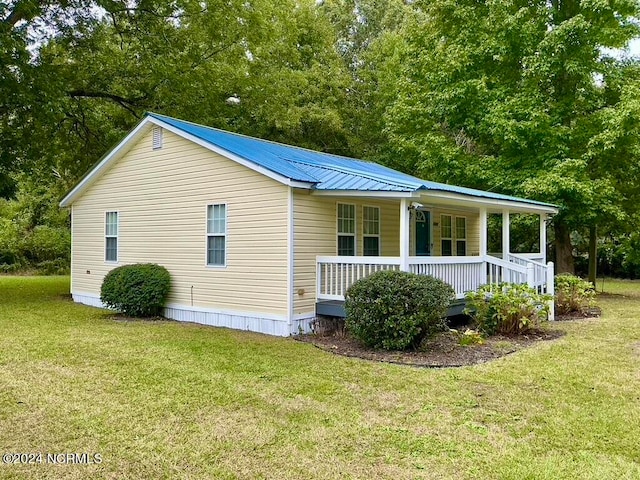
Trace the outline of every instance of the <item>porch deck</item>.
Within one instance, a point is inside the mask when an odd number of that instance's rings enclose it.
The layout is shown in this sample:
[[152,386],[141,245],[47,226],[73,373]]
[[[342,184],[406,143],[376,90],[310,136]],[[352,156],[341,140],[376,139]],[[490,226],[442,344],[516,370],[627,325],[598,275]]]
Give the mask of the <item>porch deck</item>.
[[542,258],[534,254],[519,255],[508,253],[503,259],[492,255],[474,256],[453,256],[439,257],[431,256],[407,257],[403,263],[401,257],[341,256],[328,257],[319,255],[316,260],[316,313],[321,315],[344,316],[344,303],[346,290],[356,281],[381,270],[401,270],[402,265],[406,265],[405,270],[416,274],[431,275],[448,283],[453,287],[457,299],[452,305],[450,316],[462,312],[466,292],[473,291],[486,284],[497,284],[504,282],[527,284],[541,293],[554,293],[552,262],[545,264],[541,262]]
[[[344,318],[346,317],[345,306],[345,300],[321,300],[316,303],[316,315]],[[449,305],[446,315],[448,318],[462,314],[466,305],[466,301],[463,299],[456,299]]]

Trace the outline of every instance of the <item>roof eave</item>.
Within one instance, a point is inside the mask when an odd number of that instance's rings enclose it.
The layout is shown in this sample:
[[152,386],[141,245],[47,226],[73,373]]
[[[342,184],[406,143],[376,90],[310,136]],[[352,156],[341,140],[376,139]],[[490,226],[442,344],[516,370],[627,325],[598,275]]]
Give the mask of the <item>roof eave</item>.
[[420,192],[429,198],[432,198],[469,204],[473,204],[502,210],[509,209],[514,212],[541,213],[552,215],[558,214],[559,209],[557,206],[525,199],[519,200],[513,199],[500,199],[449,192],[433,190],[429,190]]

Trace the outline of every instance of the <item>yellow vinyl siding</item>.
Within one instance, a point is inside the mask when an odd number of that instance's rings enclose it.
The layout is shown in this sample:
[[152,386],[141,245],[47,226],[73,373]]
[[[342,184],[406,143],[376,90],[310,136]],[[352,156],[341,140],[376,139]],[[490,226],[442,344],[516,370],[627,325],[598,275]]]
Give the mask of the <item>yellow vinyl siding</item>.
[[[104,262],[104,224],[106,211],[119,211],[118,265],[143,262],[153,262],[165,266],[172,275],[172,287],[169,303],[191,306],[204,308],[287,315],[287,203],[288,187],[165,130],[162,149],[152,150],[152,131],[142,137],[123,158],[119,160],[73,203],[73,292],[99,294],[103,277],[115,265]],[[206,224],[207,204],[225,203],[227,207],[226,267],[206,267]]]
[[[380,207],[380,247],[382,256],[399,256],[399,202],[371,199],[363,199],[352,197],[331,197],[317,196],[302,190],[294,190],[294,315],[309,313],[315,311],[316,277],[316,256],[337,256],[337,203],[356,204],[356,255],[363,255],[363,206]],[[300,290],[305,292],[300,295]]]
[[453,256],[456,251],[455,220],[456,217],[466,217],[466,226],[467,256],[474,256],[479,255],[479,213],[468,210],[458,210],[439,208],[431,208],[433,227],[433,241],[434,247],[433,256],[441,256],[441,238],[440,231],[441,215],[452,215]]

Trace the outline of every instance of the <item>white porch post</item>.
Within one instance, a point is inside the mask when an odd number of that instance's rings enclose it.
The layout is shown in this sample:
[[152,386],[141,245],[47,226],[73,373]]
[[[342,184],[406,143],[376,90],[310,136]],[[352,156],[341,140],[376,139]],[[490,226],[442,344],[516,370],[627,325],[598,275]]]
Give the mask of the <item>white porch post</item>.
[[506,209],[502,211],[502,246],[503,260],[508,261],[508,255],[510,252],[510,221],[509,210]]
[[542,258],[542,263],[546,263],[546,218],[547,218],[546,214],[540,214],[540,232],[539,236],[540,240],[540,254]]
[[486,266],[487,246],[488,243],[487,238],[487,211],[485,207],[480,207],[479,212],[479,231],[480,235],[479,242],[479,254],[483,261],[483,267],[480,273],[479,284],[482,285],[487,283],[487,270]]
[[403,197],[400,202],[400,230],[399,234],[400,246],[400,271],[409,271],[409,264],[408,260],[409,254],[409,223],[410,219],[409,204],[409,199]]
[[554,266],[553,262],[547,262],[546,282],[547,280],[546,289],[546,293],[552,297],[549,301],[549,320],[555,320],[555,296],[554,273]]

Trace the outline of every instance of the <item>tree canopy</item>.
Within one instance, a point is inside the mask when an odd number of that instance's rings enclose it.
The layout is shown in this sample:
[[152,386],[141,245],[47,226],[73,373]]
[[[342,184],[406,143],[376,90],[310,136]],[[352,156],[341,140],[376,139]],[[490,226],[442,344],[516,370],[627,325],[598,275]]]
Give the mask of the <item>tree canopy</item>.
[[[378,161],[424,178],[535,198],[560,204],[562,213],[554,219],[556,254],[562,270],[571,270],[571,234],[598,226],[604,232],[623,233],[638,225],[639,172],[640,67],[636,58],[619,54],[638,33],[639,4],[634,0],[581,1],[577,0],[412,0],[173,0],[11,0],[0,5],[0,197],[30,198],[52,206],[36,210],[56,209],[54,201],[133,126],[147,110],[282,142]],[[59,216],[42,213],[24,224],[33,226]]]

